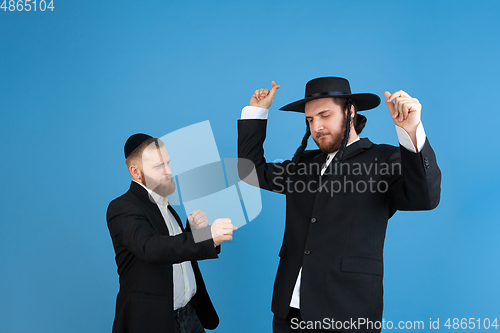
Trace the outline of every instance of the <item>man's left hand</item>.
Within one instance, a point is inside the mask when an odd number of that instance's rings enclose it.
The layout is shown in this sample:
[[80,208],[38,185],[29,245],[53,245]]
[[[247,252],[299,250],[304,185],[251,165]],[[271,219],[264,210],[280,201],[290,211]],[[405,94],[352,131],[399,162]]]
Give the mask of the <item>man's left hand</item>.
[[208,220],[205,213],[198,209],[192,212],[192,214],[188,216],[188,222],[190,223],[191,227],[193,230],[203,228],[208,226]]
[[415,133],[421,117],[421,105],[417,99],[412,97],[404,91],[401,90],[392,94],[387,91],[384,93],[387,105],[394,122],[397,126],[402,127],[411,137],[414,132]]

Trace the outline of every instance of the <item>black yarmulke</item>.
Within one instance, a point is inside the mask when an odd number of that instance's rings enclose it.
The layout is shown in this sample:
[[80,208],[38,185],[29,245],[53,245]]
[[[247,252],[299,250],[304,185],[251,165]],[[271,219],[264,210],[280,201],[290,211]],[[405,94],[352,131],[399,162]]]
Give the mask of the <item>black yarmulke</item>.
[[146,140],[154,138],[149,135],[141,133],[140,133],[132,135],[128,138],[125,144],[124,149],[125,156],[126,160],[135,150],[137,150]]

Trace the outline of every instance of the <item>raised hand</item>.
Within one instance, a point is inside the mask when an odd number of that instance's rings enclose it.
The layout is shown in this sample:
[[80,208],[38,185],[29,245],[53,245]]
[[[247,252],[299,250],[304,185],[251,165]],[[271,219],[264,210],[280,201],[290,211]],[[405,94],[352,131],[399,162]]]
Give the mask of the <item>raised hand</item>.
[[275,84],[275,81],[272,81],[271,84],[271,90],[270,90],[266,88],[262,88],[255,91],[251,98],[250,102],[250,106],[254,106],[269,109],[273,103],[276,92],[281,86]]
[[417,99],[412,97],[404,91],[401,90],[392,94],[387,91],[384,93],[389,111],[391,113],[394,123],[404,129],[409,133],[414,132],[420,122],[421,114],[421,105]]
[[190,224],[192,230],[203,228],[208,226],[208,220],[205,213],[198,209],[194,211],[193,212],[193,213],[187,217],[188,221]]
[[211,230],[212,236],[213,241],[216,246],[220,245],[223,242],[232,240],[233,231],[237,230],[238,228],[232,225],[230,218],[219,218],[214,221],[211,226]]

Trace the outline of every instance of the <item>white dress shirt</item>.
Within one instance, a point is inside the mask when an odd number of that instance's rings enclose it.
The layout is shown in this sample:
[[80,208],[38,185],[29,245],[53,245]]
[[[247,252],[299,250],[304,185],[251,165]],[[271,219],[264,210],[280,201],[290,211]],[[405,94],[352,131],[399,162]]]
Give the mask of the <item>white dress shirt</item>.
[[[406,149],[414,153],[421,151],[426,139],[426,135],[421,121],[418,125],[416,133],[417,139],[417,147],[415,147],[408,133],[402,128],[396,125],[395,125],[400,145]],[[267,119],[268,115],[268,109],[251,106],[247,106],[243,108],[241,115],[241,119]],[[302,268],[301,266],[294,288],[290,304],[290,307],[300,309],[300,289]],[[337,152],[329,153],[326,162],[320,174],[323,175],[329,165],[334,158]],[[355,140],[346,145],[348,146],[360,140],[358,135]]]
[[[174,310],[185,306],[191,299],[195,295],[197,288],[193,269],[190,261],[186,261],[184,262],[172,265],[173,271],[173,291],[174,289],[173,298]],[[161,212],[167,227],[170,236],[178,235],[182,233],[182,230],[175,218],[168,209],[168,198],[161,196],[145,187],[142,183],[136,182],[137,183],[147,190],[150,195],[154,200]]]

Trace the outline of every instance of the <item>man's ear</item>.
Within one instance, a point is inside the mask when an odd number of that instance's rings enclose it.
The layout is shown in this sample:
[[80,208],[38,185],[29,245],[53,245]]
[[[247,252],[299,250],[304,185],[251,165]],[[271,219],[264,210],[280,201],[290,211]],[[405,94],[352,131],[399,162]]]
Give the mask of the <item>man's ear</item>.
[[351,119],[354,119],[355,115],[355,109],[354,105],[351,105]]
[[141,176],[141,174],[140,170],[138,166],[134,164],[131,164],[128,169],[129,171],[129,172],[134,180],[140,180]]

